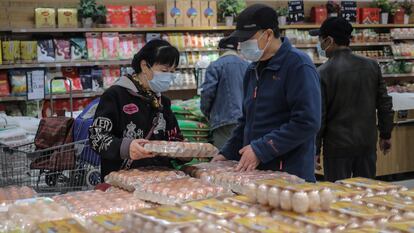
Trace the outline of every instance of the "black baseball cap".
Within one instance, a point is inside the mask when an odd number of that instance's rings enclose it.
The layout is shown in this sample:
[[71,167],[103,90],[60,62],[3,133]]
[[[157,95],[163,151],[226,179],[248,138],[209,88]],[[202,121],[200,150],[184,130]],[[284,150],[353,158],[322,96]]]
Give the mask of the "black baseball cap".
[[224,38],[219,41],[219,46],[218,44],[219,49],[226,49],[237,50],[238,46],[238,42],[235,40],[231,38]]
[[[255,4],[250,6],[243,10],[237,18],[236,30],[227,38],[231,38],[237,42],[242,42],[248,40],[254,36],[259,30],[264,30],[269,29],[278,30],[278,17],[276,11],[272,8],[266,5],[262,4]],[[274,33],[278,33],[278,31]]]
[[330,36],[335,39],[338,40],[347,40],[351,39],[353,28],[351,24],[348,21],[341,17],[330,17],[323,22],[320,28],[321,29],[310,30],[310,32],[309,32],[311,36],[320,36],[325,37]]

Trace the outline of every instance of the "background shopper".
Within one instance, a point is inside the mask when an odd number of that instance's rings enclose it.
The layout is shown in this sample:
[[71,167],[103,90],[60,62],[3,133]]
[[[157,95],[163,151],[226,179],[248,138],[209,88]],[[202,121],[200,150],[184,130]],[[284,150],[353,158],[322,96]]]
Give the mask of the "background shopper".
[[203,113],[209,120],[213,138],[214,145],[219,148],[222,148],[225,143],[231,136],[232,132],[237,125],[237,121],[242,115],[243,83],[243,78],[249,63],[240,57],[237,52],[238,42],[236,41],[222,39],[219,43],[219,47],[221,54],[220,58],[210,64],[206,71],[205,81],[202,85],[201,100],[201,109]]
[[387,93],[385,82],[381,74],[381,70],[378,63],[374,60],[352,54],[349,45],[353,29],[351,24],[343,18],[334,17],[326,20],[319,30],[312,31],[311,35],[318,35],[320,43],[319,49],[322,54],[326,54],[330,58],[327,62],[318,68],[321,78],[322,97],[323,103],[322,126],[318,138],[317,155],[319,155],[323,144],[324,168],[325,180],[334,181],[355,176],[374,178],[376,173],[376,162],[377,130],[380,130],[380,148],[385,154],[391,147],[391,133],[393,126],[393,120],[392,99]]

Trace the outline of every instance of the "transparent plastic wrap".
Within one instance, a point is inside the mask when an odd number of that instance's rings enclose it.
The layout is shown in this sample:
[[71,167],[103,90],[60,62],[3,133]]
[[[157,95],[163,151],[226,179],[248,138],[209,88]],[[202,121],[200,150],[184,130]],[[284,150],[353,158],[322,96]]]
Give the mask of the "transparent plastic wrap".
[[124,218],[125,218],[125,214],[117,213],[113,214],[105,215],[94,216],[87,219],[86,222],[85,226],[89,232],[98,233],[127,233],[127,230],[121,225]]
[[198,179],[187,177],[188,178],[177,179],[177,180],[161,182],[157,183],[145,184],[139,189],[134,192],[134,194],[137,198],[148,201],[161,204],[167,204],[171,205],[185,202],[205,199],[218,197],[226,195],[231,195],[230,191],[220,186],[213,185]]
[[388,211],[383,211],[376,208],[368,207],[367,205],[363,205],[347,201],[345,202],[336,202],[331,204],[328,213],[333,216],[343,219],[347,219],[349,228],[368,227],[384,227],[389,221],[392,214]]
[[229,232],[222,227],[212,223],[207,223],[193,214],[178,207],[166,206],[156,208],[140,210],[134,213],[127,214],[121,224],[128,232],[141,233],[216,233],[222,233]]
[[414,221],[403,221],[401,222],[394,222],[387,224],[387,228],[386,228],[388,231],[384,233],[412,233],[414,228]]
[[36,224],[31,232],[32,233],[89,233],[90,231],[83,227],[79,222],[74,219],[64,219],[62,220],[48,221]]
[[157,141],[150,141],[150,143],[145,144],[144,148],[149,151],[158,155],[172,157],[197,157],[201,158],[206,157],[213,157],[218,154],[219,150],[211,144],[207,143],[203,143],[181,142]]
[[269,217],[259,216],[252,217],[248,216],[244,217],[236,218],[230,220],[223,219],[218,221],[218,224],[223,226],[229,229],[233,232],[242,233],[284,233],[301,233],[306,232],[304,228],[299,227],[290,225],[276,220]]
[[113,192],[109,193],[100,191],[84,191],[82,192],[75,192],[62,195],[54,197],[55,201],[64,205],[72,212],[81,218],[85,218],[93,216],[100,215],[115,213],[123,213],[138,210],[136,209],[147,208],[152,207],[152,205],[145,202],[134,197],[132,193],[128,193],[123,191],[119,192]]
[[126,190],[132,192],[135,190],[136,186],[140,186],[147,183],[159,182],[172,180],[181,178],[187,176],[183,172],[170,169],[171,168],[159,167],[149,167],[145,168],[136,169],[128,170],[123,170],[112,172],[105,177],[105,182],[112,185]]
[[14,186],[10,186],[8,187],[0,188],[0,204],[5,203],[11,203],[15,201],[16,200],[22,199],[33,198],[37,196],[37,193],[30,187],[25,186],[21,187]]
[[372,195],[371,193],[368,193],[362,190],[359,190],[347,187],[346,186],[335,183],[327,182],[320,182],[316,184],[322,187],[331,189],[335,196],[338,201],[352,201],[360,199],[364,197]]
[[403,197],[399,197],[392,195],[380,195],[378,196],[368,197],[354,202],[360,205],[365,205],[369,207],[384,211],[390,212],[394,216],[390,220],[396,221],[405,220],[403,221],[410,220],[414,220],[414,200],[409,200]]
[[189,166],[184,167],[183,170],[185,173],[193,177],[201,179],[206,181],[210,181],[211,177],[219,173],[225,172],[229,172],[234,170],[238,163],[239,162],[231,160],[227,160],[225,161],[221,161],[211,162],[201,163]]
[[240,208],[249,210],[248,211],[248,216],[257,216],[255,215],[262,216],[270,216],[272,211],[273,207],[261,205],[251,201],[247,196],[240,195],[236,196],[223,198],[223,202],[231,204],[231,205]]
[[370,193],[374,195],[388,195],[386,194],[394,195],[398,193],[399,191],[403,191],[407,190],[407,188],[403,186],[391,183],[375,180],[366,178],[356,177],[358,178],[353,178],[342,180],[335,182],[345,186],[351,188],[364,191]]
[[317,211],[329,209],[329,206],[336,198],[333,192],[329,188],[325,188],[312,183],[304,183],[299,180],[290,180],[278,178],[278,179],[261,180],[247,184],[243,192],[252,201],[264,205],[269,205],[269,206],[287,211],[293,211],[299,213],[305,213],[309,211]]

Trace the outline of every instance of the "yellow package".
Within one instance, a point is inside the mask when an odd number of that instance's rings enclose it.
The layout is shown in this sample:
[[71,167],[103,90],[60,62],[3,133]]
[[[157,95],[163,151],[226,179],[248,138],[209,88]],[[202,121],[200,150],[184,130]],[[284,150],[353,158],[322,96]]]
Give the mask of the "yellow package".
[[58,27],[61,28],[77,28],[78,26],[78,12],[76,8],[59,8],[58,11]]
[[3,41],[2,44],[3,60],[5,64],[11,64],[20,62],[20,41]]
[[307,224],[311,224],[320,228],[331,228],[343,225],[347,225],[348,221],[345,219],[340,218],[336,216],[334,216],[326,212],[310,212],[303,214],[299,214],[294,212],[288,211],[279,211],[274,213],[281,215],[282,217],[286,217],[295,220],[300,221]]
[[184,35],[183,33],[179,33],[178,35],[177,33],[177,38],[178,48],[179,50],[183,50],[185,47],[185,42]]
[[248,209],[243,209],[239,207],[234,206],[228,203],[225,203],[216,199],[206,199],[208,200],[196,201],[187,203],[184,205],[202,212],[204,212],[208,214],[223,218],[233,217],[237,215],[243,215],[248,213]]
[[135,212],[139,215],[143,215],[145,217],[149,217],[153,219],[161,220],[174,224],[197,223],[201,221],[198,217],[193,214],[183,210],[177,207],[167,206],[160,206],[162,207],[147,209],[142,209]]
[[36,8],[35,11],[35,20],[36,28],[55,28],[56,26],[56,12],[54,8]]
[[328,182],[321,182],[317,183],[317,185],[322,187],[331,189],[331,190],[335,195],[338,199],[346,198],[361,197],[365,195],[365,192],[363,191],[350,188],[349,188],[345,186],[334,183]]
[[386,207],[391,209],[395,208],[396,209],[407,211],[414,211],[414,201],[410,200],[407,200],[403,198],[390,195],[386,195],[382,196],[377,196],[365,198],[362,199],[363,202]]
[[120,232],[125,232],[126,230],[122,227],[120,225],[121,221],[124,219],[124,215],[119,213],[115,213],[115,214],[104,215],[96,216],[93,217],[88,220],[88,225],[91,229],[90,228],[91,231],[108,232],[113,232],[111,233]]
[[21,57],[21,61],[24,63],[29,63],[37,61],[37,41],[21,41],[20,48]]
[[304,229],[303,229],[299,227],[294,227],[285,223],[278,221],[268,217],[257,216],[255,217],[246,217],[238,218],[234,220],[235,223],[247,228],[252,232],[259,233],[257,232],[264,233],[295,233],[304,232]]
[[358,178],[352,178],[339,181],[337,182],[346,185],[354,186],[358,187],[380,191],[383,191],[393,189],[398,189],[402,187],[402,186],[376,180],[374,180],[366,178],[356,177]]
[[413,233],[414,231],[414,221],[405,221],[403,222],[398,222],[390,223],[386,226],[391,230],[396,231],[396,230],[402,233]]
[[340,232],[343,233],[392,233],[381,229],[369,228],[353,228],[355,229],[350,229]]
[[37,224],[36,228],[38,228],[33,232],[40,233],[48,233],[52,232],[67,233],[85,233],[89,232],[76,221],[77,220],[71,219],[64,219],[66,220],[51,221],[38,224]]
[[256,203],[252,201],[246,196],[242,195],[237,195],[239,196],[229,197],[224,200],[228,200],[227,201],[241,204],[250,205],[256,204]]
[[414,189],[412,189],[408,190],[399,192],[400,195],[412,198],[414,198]]
[[385,218],[390,216],[390,213],[383,211],[381,211],[375,208],[371,208],[364,205],[360,205],[350,202],[337,202],[332,204],[331,204],[330,208],[332,209],[330,210],[336,211],[343,214],[352,215],[350,216],[361,218],[365,220],[369,220],[381,218]]

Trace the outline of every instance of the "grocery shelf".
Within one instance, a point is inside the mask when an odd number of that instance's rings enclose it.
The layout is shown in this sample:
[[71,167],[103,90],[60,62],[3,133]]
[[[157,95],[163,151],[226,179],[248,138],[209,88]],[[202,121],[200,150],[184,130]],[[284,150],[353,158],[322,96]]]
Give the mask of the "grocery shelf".
[[395,40],[414,40],[414,37],[412,36],[404,37],[400,37],[396,36],[398,37],[392,37],[394,41]]
[[383,74],[382,76],[385,78],[398,78],[402,77],[400,78],[405,77],[414,77],[414,73],[410,73],[406,74]]
[[218,51],[218,48],[186,48],[184,49],[179,49],[180,52],[198,52],[213,51]]
[[397,60],[414,60],[414,56],[395,56],[394,59]]
[[[391,42],[358,42],[356,43],[351,43],[350,46],[354,47],[371,46],[383,46],[392,45],[395,43]],[[294,44],[293,46],[297,48],[316,48],[317,44],[314,44],[310,43],[308,44]]]
[[6,96],[4,97],[0,97],[0,102],[6,102],[21,101],[26,101],[27,99],[27,97],[25,96]]

